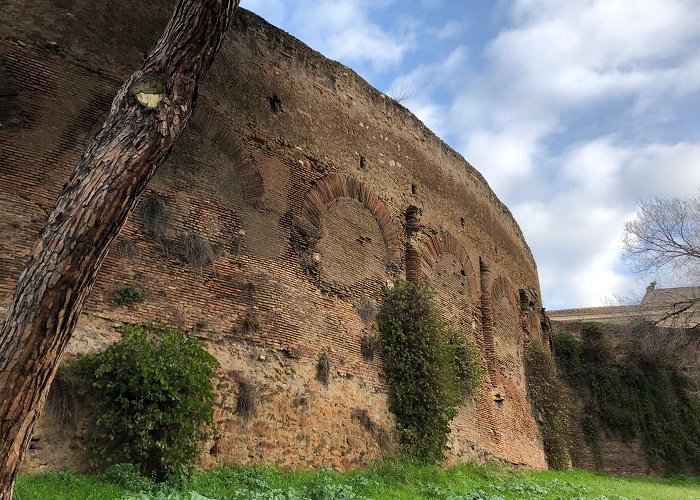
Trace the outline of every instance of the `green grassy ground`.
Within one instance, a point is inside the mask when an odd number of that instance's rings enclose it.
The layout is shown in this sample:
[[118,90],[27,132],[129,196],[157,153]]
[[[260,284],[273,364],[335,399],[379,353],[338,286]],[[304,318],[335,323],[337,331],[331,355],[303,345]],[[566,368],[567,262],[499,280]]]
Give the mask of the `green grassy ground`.
[[65,472],[54,472],[19,478],[15,490],[16,500],[83,500],[112,499],[157,500],[254,499],[285,500],[308,499],[314,500],[389,499],[440,499],[444,500],[517,499],[691,499],[700,500],[700,478],[648,479],[624,479],[583,471],[553,472],[516,471],[504,468],[467,465],[446,469],[391,462],[377,463],[367,470],[341,474],[326,470],[315,472],[282,472],[272,467],[229,467],[207,472],[195,472],[188,478],[181,480],[178,487],[172,485],[157,486],[125,467],[118,468],[100,476],[76,475]]

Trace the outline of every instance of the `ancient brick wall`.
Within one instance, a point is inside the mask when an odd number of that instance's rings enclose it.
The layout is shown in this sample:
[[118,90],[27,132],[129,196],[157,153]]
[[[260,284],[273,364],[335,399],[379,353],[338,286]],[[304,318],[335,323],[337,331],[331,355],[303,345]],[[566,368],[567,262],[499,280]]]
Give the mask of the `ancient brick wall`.
[[[545,465],[540,439],[526,397],[522,369],[522,348],[530,336],[542,337],[538,277],[532,256],[510,212],[495,196],[479,173],[400,105],[376,91],[350,69],[329,60],[254,15],[241,10],[204,84],[192,125],[183,133],[167,163],[158,171],[107,257],[65,359],[102,348],[116,338],[119,324],[159,318],[205,341],[222,365],[218,386],[217,439],[209,443],[201,463],[269,461],[284,466],[349,468],[396,451],[379,353],[371,361],[362,356],[361,339],[371,333],[371,315],[360,314],[383,283],[402,277],[433,283],[446,319],[477,344],[489,378],[477,398],[464,404],[452,426],[450,459],[493,459],[536,467]],[[56,2],[8,0],[8,21],[0,26],[0,305],[5,308],[36,232],[88,141],[98,130],[116,90],[165,25],[173,2],[111,4],[78,0]],[[27,464],[32,467],[80,464],[80,443],[85,431],[80,421],[58,426],[48,407]],[[249,420],[236,412],[236,397],[245,383],[256,388],[257,408]],[[144,302],[118,306],[114,296],[125,286],[144,290]],[[322,352],[329,356],[332,374],[327,386],[315,380],[315,365]]]
[[[595,322],[616,363],[623,365],[637,361],[641,355],[652,356],[662,355],[665,364],[692,378],[697,380],[697,354],[700,349],[700,336],[698,330],[682,329],[656,328],[649,323],[645,323],[636,318],[627,323],[615,322],[605,323]],[[627,441],[602,426],[599,445],[600,454],[597,462],[592,447],[584,435],[583,422],[579,421],[573,426],[571,437],[574,442],[572,457],[574,467],[600,471],[614,475],[633,476],[664,475],[668,473],[660,463],[655,463],[649,458],[642,436]],[[552,321],[552,334],[566,332],[581,340],[583,328],[588,322],[572,321]],[[580,387],[575,388],[567,387],[577,414],[582,417],[591,410],[585,407],[587,400]],[[677,475],[686,471],[676,471]]]

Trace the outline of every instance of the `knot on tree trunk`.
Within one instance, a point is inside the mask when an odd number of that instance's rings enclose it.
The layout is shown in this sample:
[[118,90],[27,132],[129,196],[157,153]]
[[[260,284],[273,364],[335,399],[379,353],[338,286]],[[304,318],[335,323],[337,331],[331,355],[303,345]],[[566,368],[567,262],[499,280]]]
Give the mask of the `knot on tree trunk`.
[[130,92],[135,97],[139,104],[148,109],[156,109],[163,100],[164,100],[167,88],[165,77],[158,74],[148,74],[137,79],[132,85]]

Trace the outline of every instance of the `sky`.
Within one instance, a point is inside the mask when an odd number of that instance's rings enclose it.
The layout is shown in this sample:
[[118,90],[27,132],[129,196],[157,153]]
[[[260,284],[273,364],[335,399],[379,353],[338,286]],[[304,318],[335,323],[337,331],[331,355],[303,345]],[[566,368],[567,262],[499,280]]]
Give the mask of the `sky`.
[[639,201],[655,197],[691,197],[700,195],[700,0],[244,0],[240,3],[325,55],[352,68],[377,89],[392,96],[409,95],[402,103],[485,176],[497,196],[510,208],[536,258],[545,308],[552,309],[607,305],[619,297],[641,296],[652,277],[632,275],[621,256],[621,240],[625,221],[633,219]]

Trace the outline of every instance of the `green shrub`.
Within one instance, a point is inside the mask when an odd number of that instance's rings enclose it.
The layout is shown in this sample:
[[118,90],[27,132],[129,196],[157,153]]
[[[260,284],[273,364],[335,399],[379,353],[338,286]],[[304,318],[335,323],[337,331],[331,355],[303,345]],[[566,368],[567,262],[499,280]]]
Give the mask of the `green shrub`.
[[571,445],[570,440],[572,412],[572,406],[563,383],[559,378],[554,359],[539,341],[534,339],[526,349],[524,358],[525,364],[528,393],[531,403],[537,415],[543,440],[544,449],[549,467],[558,470],[564,470],[569,467]]
[[114,303],[118,306],[128,305],[140,302],[145,299],[145,292],[139,287],[132,285],[124,285],[116,291],[113,299]]
[[[434,296],[427,285],[398,281],[393,288],[383,288],[382,293],[383,304],[377,315],[377,325],[384,355],[384,370],[390,393],[390,409],[396,416],[400,440],[403,451],[408,457],[422,461],[433,462],[442,460],[450,429],[449,425],[464,397],[464,392],[474,392],[479,381],[472,379],[477,372],[472,363],[476,357],[466,339],[457,341],[458,336],[450,333],[446,324],[439,319]],[[463,363],[456,360],[456,353],[466,353],[469,360]]]
[[75,369],[90,388],[98,418],[95,423],[91,438],[94,466],[104,467],[120,463],[132,463],[137,465],[141,473],[160,481],[196,456],[198,443],[206,437],[213,423],[214,394],[211,380],[218,365],[215,359],[205,351],[201,344],[158,322],[146,326],[128,325],[122,328],[122,339],[100,353],[85,356],[76,363]]

